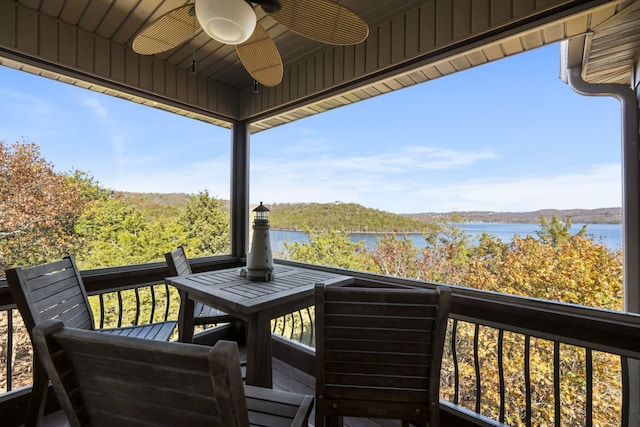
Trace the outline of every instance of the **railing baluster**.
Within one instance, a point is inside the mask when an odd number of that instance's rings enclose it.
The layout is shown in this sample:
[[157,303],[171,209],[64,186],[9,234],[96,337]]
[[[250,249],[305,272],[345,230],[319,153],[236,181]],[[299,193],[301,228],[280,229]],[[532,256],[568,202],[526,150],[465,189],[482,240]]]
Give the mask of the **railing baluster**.
[[99,294],[100,312],[100,324],[99,329],[103,329],[104,328],[105,316],[104,294]]
[[308,310],[302,309],[298,311],[301,321],[302,325],[301,333],[298,339],[299,342],[307,345],[311,338],[312,333],[309,326],[312,325],[311,320],[308,315]]
[[505,384],[504,371],[503,354],[504,350],[503,346],[504,342],[504,330],[500,329],[498,332],[498,362],[499,384],[499,397],[500,401],[499,416],[499,422],[504,424],[505,418]]
[[133,325],[138,325],[139,321],[140,309],[140,301],[139,288],[135,288],[134,291],[136,303],[136,307]]
[[117,327],[121,327],[122,326],[123,314],[123,302],[122,298],[121,291],[117,291],[118,307],[118,316]]
[[291,324],[289,330],[290,328],[289,336],[288,338],[292,340],[293,340],[294,333],[295,327],[295,320],[294,315],[295,314],[291,313],[289,315],[291,319]]
[[301,341],[302,338],[304,334],[304,320],[303,320],[301,311],[300,310],[295,312],[296,316],[297,315],[300,326],[300,332],[297,341]]
[[525,392],[526,400],[525,419],[525,423],[527,427],[531,427],[532,423],[532,400],[531,389],[530,366],[530,342],[531,338],[530,335],[525,335],[525,351],[524,358]]
[[169,317],[170,306],[171,304],[170,289],[167,283],[165,281],[164,288],[165,286],[166,304],[164,320],[165,321],[167,321]]
[[7,347],[6,370],[6,391],[11,391],[12,389],[13,357],[13,337],[14,333],[13,324],[13,309],[8,309],[10,310],[6,310],[7,316],[7,331],[8,335],[7,340]]
[[474,365],[476,381],[476,400],[475,409],[476,413],[480,413],[481,403],[482,388],[481,387],[481,378],[479,360],[479,324],[475,324],[474,333],[473,349],[474,351]]
[[156,298],[154,286],[150,285],[149,288],[150,290],[152,303],[151,308],[149,319],[149,323],[153,323],[154,322],[154,318],[156,303]]
[[586,423],[586,427],[592,427],[593,423],[593,363],[592,356],[593,358],[592,350],[588,348],[585,349],[586,381]]
[[453,403],[457,405],[459,402],[459,370],[456,350],[456,346],[457,326],[458,322],[456,318],[452,321],[451,344],[451,351],[454,370],[454,394]]
[[630,400],[629,365],[630,359],[624,356],[620,356],[621,369],[622,385],[622,412],[621,416],[622,418],[621,427],[629,427],[630,407]]
[[[310,321],[310,338],[308,342],[306,344],[310,346],[314,346],[315,344],[315,317],[313,313],[312,315],[311,308],[307,306],[306,310],[308,317]],[[315,314],[315,309],[314,312]]]
[[554,355],[553,359],[554,373],[554,418],[555,426],[560,426],[561,420],[561,401],[560,378],[560,344],[558,341],[554,341]]

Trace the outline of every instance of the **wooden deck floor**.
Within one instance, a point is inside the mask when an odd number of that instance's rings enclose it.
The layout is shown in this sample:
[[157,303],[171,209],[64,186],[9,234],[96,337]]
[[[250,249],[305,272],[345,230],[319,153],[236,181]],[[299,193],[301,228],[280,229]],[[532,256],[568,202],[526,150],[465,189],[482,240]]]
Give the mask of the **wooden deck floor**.
[[[276,389],[314,395],[315,391],[315,377],[298,370],[275,358],[273,364],[273,368],[274,388]],[[353,419],[345,419],[344,426],[351,427],[392,427],[401,426],[400,422],[385,420]],[[47,416],[41,425],[44,427],[64,427],[69,425],[62,411]],[[315,416],[315,410],[311,415],[309,421],[310,426],[314,426]]]

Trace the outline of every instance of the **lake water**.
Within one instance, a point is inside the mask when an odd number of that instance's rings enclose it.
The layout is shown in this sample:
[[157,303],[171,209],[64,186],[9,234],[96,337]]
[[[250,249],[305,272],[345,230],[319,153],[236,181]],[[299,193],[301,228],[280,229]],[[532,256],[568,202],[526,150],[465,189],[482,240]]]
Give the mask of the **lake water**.
[[[483,231],[499,238],[505,242],[510,242],[514,235],[525,236],[529,235],[536,236],[536,231],[540,230],[540,224],[500,223],[463,223],[456,226],[465,231],[473,238],[477,238]],[[587,234],[602,242],[612,249],[618,249],[622,247],[622,224],[589,224],[587,228]],[[292,231],[270,230],[270,236],[272,251],[275,255],[284,250],[284,242],[307,242],[308,238],[302,231]],[[377,238],[383,234],[365,233],[353,233],[348,235],[353,242],[364,241],[365,246],[371,250],[375,248]],[[408,233],[407,237],[411,238],[415,246],[419,248],[425,248],[425,241],[421,234]],[[571,230],[572,235],[579,232],[584,224],[573,224]]]

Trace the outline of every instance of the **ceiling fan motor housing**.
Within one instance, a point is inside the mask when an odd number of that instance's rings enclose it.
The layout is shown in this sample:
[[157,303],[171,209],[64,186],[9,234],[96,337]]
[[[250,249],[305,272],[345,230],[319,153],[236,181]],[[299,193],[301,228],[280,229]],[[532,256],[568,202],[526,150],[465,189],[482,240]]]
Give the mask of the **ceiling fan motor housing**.
[[253,0],[253,3],[258,4],[259,4],[266,13],[273,13],[277,12],[281,10],[281,5],[279,1],[277,0]]
[[243,0],[196,0],[195,5],[196,16],[203,30],[212,38],[222,43],[233,45],[239,44],[245,42],[252,34],[256,25],[256,16],[252,6]]

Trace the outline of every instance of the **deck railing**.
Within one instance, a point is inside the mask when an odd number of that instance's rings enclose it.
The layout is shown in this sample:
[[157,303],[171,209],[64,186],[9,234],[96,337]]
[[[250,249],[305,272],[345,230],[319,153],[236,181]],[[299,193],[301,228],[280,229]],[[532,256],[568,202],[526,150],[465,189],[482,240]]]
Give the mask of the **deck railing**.
[[[635,383],[630,379],[640,355],[640,316],[454,287],[451,313],[442,376],[441,409],[465,420],[470,425],[495,425],[502,423],[513,425],[596,425],[605,421],[607,425],[636,425],[629,421],[634,403],[628,400]],[[166,267],[160,263],[82,272],[98,326],[118,326],[177,318],[179,298],[175,290],[165,286]],[[30,366],[30,356],[16,350],[25,348],[25,334],[16,328],[20,321],[5,285],[0,281],[0,363],[7,391],[19,385],[14,365]],[[273,320],[273,332],[310,347],[315,345],[315,327],[313,306]],[[341,274],[355,275],[364,284],[429,287],[434,285],[414,281],[336,270]],[[242,261],[228,258],[195,261],[192,269],[199,271],[238,266]]]
[[630,374],[640,359],[640,316],[594,309],[572,305],[459,289],[453,299],[449,334],[443,367],[442,398],[448,402],[447,406],[458,411],[462,408],[481,417],[510,425],[574,425],[589,426],[596,425],[619,426],[638,425],[631,414],[631,410],[637,410],[638,402],[630,402],[631,388],[639,386]]

